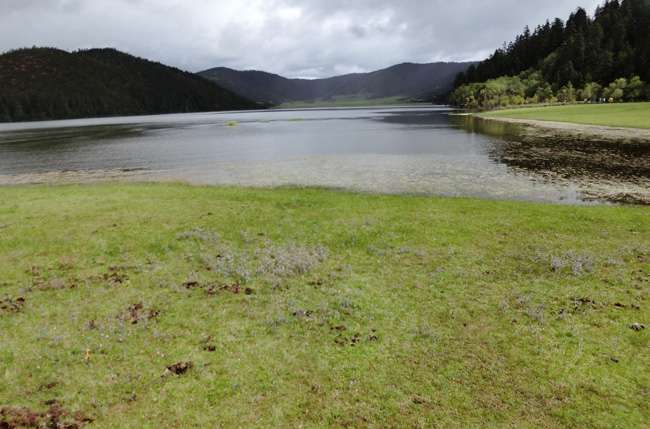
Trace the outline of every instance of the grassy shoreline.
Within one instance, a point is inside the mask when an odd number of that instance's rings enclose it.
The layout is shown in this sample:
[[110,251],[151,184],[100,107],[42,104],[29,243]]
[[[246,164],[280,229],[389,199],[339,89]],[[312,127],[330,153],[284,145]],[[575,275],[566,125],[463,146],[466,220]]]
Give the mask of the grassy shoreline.
[[95,427],[498,427],[644,427],[650,410],[646,398],[650,382],[649,331],[630,328],[650,321],[650,212],[640,207],[580,207],[506,201],[373,195],[298,188],[272,190],[164,184],[0,187],[0,368],[0,420],[59,407],[62,417]]
[[512,125],[510,131],[523,140],[536,140],[543,139],[578,141],[587,143],[650,144],[650,103],[629,103],[623,104],[545,106],[541,107],[526,107],[479,113],[472,116],[483,120],[497,122],[507,126]]
[[650,103],[620,103],[618,104],[578,104],[558,106],[526,107],[494,111],[481,114],[482,117],[498,119],[500,118],[536,121],[558,122],[586,125],[643,129],[650,129]]

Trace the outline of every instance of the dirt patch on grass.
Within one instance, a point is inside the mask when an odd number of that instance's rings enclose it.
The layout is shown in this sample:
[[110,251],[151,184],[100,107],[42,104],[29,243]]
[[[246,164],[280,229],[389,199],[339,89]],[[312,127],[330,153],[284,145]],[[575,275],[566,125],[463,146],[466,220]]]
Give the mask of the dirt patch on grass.
[[201,341],[201,347],[203,351],[210,352],[214,352],[218,349],[214,342],[214,338],[212,336],[208,336]]
[[[43,291],[55,290],[72,289],[76,288],[79,282],[77,279],[68,279],[54,275],[52,275],[41,267],[33,265],[28,271],[31,276],[31,288],[36,290]],[[61,258],[57,265],[58,271],[70,271],[75,267],[69,258]]]
[[17,313],[22,311],[25,305],[26,301],[24,297],[18,297],[14,298],[8,297],[0,300],[0,313]]
[[249,287],[243,287],[238,284],[231,284],[229,285],[224,285],[216,288],[210,288],[206,291],[210,294],[213,294],[217,291],[230,292],[228,293],[237,294],[243,293],[246,295],[250,295],[254,294],[254,290]]
[[186,362],[179,362],[166,367],[166,369],[163,376],[178,375],[176,376],[182,375],[188,372],[194,365],[190,360]]
[[103,275],[103,280],[112,286],[118,286],[123,284],[128,281],[129,277],[124,267],[112,266],[108,268],[108,272]]
[[253,288],[249,287],[245,287],[238,283],[224,284],[220,285],[212,284],[203,284],[200,282],[195,280],[186,281],[183,285],[183,287],[189,290],[203,290],[206,294],[211,295],[215,295],[224,292],[233,294],[238,295],[238,294],[253,295],[255,292]]
[[349,335],[342,333],[336,336],[334,341],[337,345],[345,347],[353,347],[359,345],[363,343],[375,342],[379,340],[379,338],[374,331],[367,335],[363,335],[360,333],[353,333]]
[[45,411],[37,411],[24,407],[4,407],[0,408],[0,429],[36,428],[59,429],[78,429],[95,421],[81,412],[71,412],[61,407],[57,401],[49,401],[49,409]]
[[593,311],[616,309],[622,311],[637,311],[641,310],[641,306],[637,303],[633,302],[632,303],[616,302],[602,302],[590,297],[572,297],[565,307],[561,307],[557,314],[561,317],[567,314],[576,315],[584,314]]
[[160,315],[160,311],[155,309],[149,308],[145,308],[144,304],[140,302],[129,306],[127,310],[119,315],[118,314],[118,319],[133,325],[157,319]]
[[371,329],[366,335],[359,332],[350,332],[346,326],[340,325],[329,324],[330,331],[336,334],[334,341],[335,344],[345,347],[353,347],[365,343],[369,343],[379,341],[379,337],[376,329]]

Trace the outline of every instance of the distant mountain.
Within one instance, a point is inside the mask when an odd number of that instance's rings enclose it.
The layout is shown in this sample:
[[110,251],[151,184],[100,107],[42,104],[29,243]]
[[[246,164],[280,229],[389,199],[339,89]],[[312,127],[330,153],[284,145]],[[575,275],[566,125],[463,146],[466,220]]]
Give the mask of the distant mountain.
[[305,79],[290,79],[277,75],[260,71],[239,71],[221,67],[207,70],[198,74],[215,82],[224,87],[255,101],[277,105],[285,102],[323,100],[333,99],[339,97],[359,97],[373,99],[401,96],[408,99],[429,100],[447,93],[452,89],[456,76],[475,63],[438,63],[424,64],[404,63],[381,70],[369,73],[350,74],[324,79],[309,80]]
[[21,121],[121,115],[154,114],[257,108],[257,104],[194,74],[126,54],[113,49],[95,49],[70,53],[62,50],[47,48],[33,48],[13,51],[0,55],[0,121]]

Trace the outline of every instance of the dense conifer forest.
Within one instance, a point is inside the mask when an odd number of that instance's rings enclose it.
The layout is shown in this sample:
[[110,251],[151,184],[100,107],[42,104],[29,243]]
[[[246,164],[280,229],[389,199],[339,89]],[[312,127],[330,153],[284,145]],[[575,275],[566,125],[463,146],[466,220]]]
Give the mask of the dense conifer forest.
[[634,101],[650,98],[650,89],[646,83],[650,81],[650,0],[608,0],[597,9],[593,18],[581,7],[572,13],[566,22],[558,18],[532,30],[528,28],[512,42],[495,51],[488,59],[459,74],[456,80],[456,88],[451,97],[452,103],[471,108],[490,108],[502,106],[535,103],[589,101]]
[[197,75],[129,55],[113,49],[97,49],[72,52],[49,48],[32,48],[13,51],[0,55],[0,121],[22,121],[122,115],[176,113],[253,108],[256,104]]

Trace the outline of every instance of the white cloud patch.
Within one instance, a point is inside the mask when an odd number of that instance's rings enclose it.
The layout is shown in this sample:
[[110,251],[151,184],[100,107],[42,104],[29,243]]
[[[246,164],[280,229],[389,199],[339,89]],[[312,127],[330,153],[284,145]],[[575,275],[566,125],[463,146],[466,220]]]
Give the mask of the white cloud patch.
[[0,0],[0,51],[32,46],[52,46],[70,50],[94,47],[112,47],[192,71],[218,66],[265,70],[289,76],[322,77],[341,73],[369,71],[405,61],[417,62],[473,60],[482,59],[505,41],[509,41],[527,25],[534,26],[557,16],[564,19],[578,6],[584,6],[591,13],[600,2],[596,0],[459,0],[452,2],[440,0],[170,0]]

